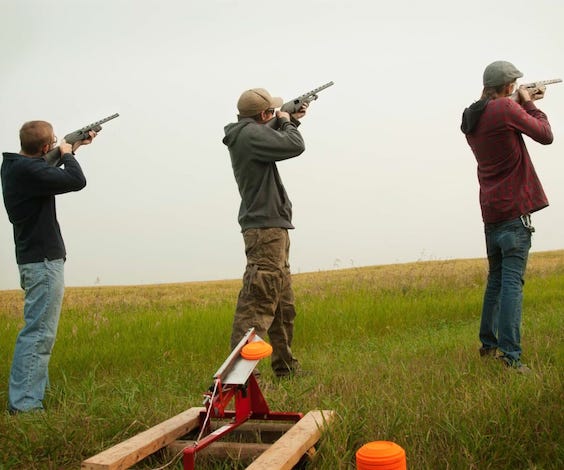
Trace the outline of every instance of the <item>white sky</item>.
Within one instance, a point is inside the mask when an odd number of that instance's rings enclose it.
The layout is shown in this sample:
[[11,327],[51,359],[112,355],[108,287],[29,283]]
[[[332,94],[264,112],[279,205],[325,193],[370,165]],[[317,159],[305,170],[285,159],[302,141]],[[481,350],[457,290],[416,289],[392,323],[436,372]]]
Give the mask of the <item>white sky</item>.
[[[18,131],[23,122],[37,118],[52,122],[59,137],[118,111],[120,117],[108,123],[93,144],[77,153],[89,183],[83,191],[57,197],[59,218],[67,248],[66,281],[67,286],[152,283],[239,278],[244,270],[243,244],[237,219],[239,200],[227,150],[221,142],[224,125],[235,120],[237,98],[246,88],[263,87],[286,101],[331,80],[336,84],[320,94],[300,126],[307,149],[302,156],[277,165],[294,207],[291,259],[293,273],[420,260],[483,257],[485,253],[474,159],[459,128],[462,110],[480,96],[483,67],[494,60],[511,60],[524,74],[522,82],[564,77],[563,1],[377,1],[287,0],[280,2],[249,0],[136,0],[54,0],[0,0],[0,67],[1,151],[19,151]],[[564,83],[551,86],[539,107],[548,114],[556,140],[545,148],[527,138],[527,145],[552,206],[536,214],[533,252],[564,248]],[[0,213],[0,290],[19,287],[11,226],[3,207]]]

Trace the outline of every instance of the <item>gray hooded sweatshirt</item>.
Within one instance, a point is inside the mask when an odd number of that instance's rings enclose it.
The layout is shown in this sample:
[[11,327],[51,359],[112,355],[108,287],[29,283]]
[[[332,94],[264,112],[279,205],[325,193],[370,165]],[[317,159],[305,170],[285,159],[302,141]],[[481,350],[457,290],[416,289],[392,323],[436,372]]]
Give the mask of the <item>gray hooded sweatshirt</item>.
[[285,121],[277,131],[250,118],[242,118],[238,122],[229,124],[224,128],[225,132],[223,143],[228,147],[235,177],[241,198],[238,220],[242,231],[252,228],[281,228],[292,229],[292,206],[281,180],[277,167],[276,162],[299,156],[305,149],[304,141],[294,122]]

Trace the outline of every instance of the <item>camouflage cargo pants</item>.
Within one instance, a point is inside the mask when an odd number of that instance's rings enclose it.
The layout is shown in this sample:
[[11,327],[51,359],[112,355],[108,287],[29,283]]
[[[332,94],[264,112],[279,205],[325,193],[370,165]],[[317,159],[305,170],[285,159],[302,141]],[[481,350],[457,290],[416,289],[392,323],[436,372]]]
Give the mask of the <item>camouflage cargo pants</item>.
[[273,350],[271,361],[272,369],[279,375],[297,368],[298,362],[291,350],[293,335],[294,320],[296,315],[289,263],[289,250],[290,244],[288,230],[280,228],[265,228],[263,229],[248,229],[243,233],[247,263],[243,279],[243,285],[239,295],[233,325],[231,340],[231,349],[236,346],[249,328],[254,327],[256,333],[265,340],[268,333]]

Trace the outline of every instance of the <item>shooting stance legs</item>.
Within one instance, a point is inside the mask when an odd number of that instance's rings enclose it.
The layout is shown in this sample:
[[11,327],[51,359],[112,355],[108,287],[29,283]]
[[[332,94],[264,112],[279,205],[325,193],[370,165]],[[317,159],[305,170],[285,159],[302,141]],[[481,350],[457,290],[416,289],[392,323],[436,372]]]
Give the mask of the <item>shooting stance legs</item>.
[[235,347],[249,328],[254,327],[257,335],[265,340],[268,333],[273,349],[271,368],[277,376],[287,376],[298,369],[298,360],[293,356],[291,348],[295,315],[294,296],[292,289],[290,269],[288,260],[290,243],[287,229],[279,228],[268,228],[264,229],[248,229],[243,232],[247,262],[242,288],[239,294],[233,325],[231,340],[231,350]]
[[64,292],[64,259],[19,265],[21,285],[25,292],[24,314],[25,324],[18,336],[15,347],[9,382],[9,408],[12,412],[36,410],[43,409],[42,401],[49,382],[48,371],[48,366],[56,336]]
[[531,230],[524,226],[519,218],[511,221],[492,224],[486,224],[485,232],[489,269],[487,285],[484,298],[480,329],[480,338],[483,350],[492,350],[499,349],[508,365],[519,365],[521,355],[520,332],[524,278],[529,250],[531,246]]

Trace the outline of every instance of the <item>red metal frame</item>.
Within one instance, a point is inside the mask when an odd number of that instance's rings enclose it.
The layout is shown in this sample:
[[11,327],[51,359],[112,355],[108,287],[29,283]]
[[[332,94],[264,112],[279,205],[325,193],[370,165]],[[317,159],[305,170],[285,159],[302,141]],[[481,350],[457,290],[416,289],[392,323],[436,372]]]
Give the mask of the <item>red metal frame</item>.
[[[303,417],[303,413],[283,412],[271,412],[254,375],[251,374],[245,385],[229,385],[223,386],[219,377],[216,382],[217,392],[216,397],[212,396],[212,392],[205,393],[207,397],[206,404],[207,411],[200,413],[200,430],[205,426],[208,433],[210,429],[210,423],[205,420],[209,412],[210,418],[230,418],[231,422],[208,434],[192,446],[185,448],[183,452],[183,460],[184,470],[194,470],[196,453],[235,429],[250,419],[258,420],[285,421],[297,422]],[[225,410],[233,398],[235,399],[235,410]]]

